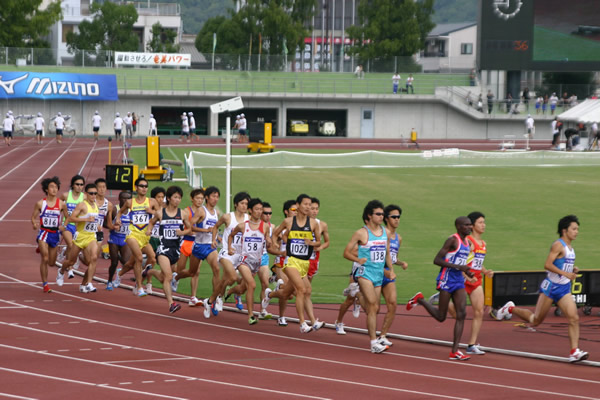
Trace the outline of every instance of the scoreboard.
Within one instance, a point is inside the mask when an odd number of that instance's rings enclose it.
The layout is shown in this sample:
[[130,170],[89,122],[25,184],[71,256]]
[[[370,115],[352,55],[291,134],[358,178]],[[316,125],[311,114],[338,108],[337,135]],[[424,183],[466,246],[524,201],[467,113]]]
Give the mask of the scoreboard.
[[135,181],[138,177],[138,166],[131,164],[107,164],[105,167],[105,177],[107,184],[107,188],[111,190],[135,190],[134,185]]

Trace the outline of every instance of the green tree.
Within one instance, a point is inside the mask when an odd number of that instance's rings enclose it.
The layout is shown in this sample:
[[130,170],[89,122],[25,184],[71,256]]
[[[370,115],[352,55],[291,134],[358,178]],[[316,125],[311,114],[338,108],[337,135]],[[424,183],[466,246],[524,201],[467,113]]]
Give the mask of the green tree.
[[51,26],[62,18],[62,12],[59,0],[49,3],[44,10],[39,10],[42,0],[2,0],[2,4],[0,8],[0,46],[7,47],[31,47],[34,45],[37,47],[49,47],[49,44],[41,38],[48,34]]
[[152,26],[151,31],[152,37],[151,41],[147,43],[146,47],[147,51],[153,52],[168,53],[176,53],[180,51],[180,46],[174,43],[177,36],[177,32],[171,29],[163,29],[162,25],[158,21]]
[[389,59],[395,56],[411,56],[424,47],[427,35],[436,25],[430,20],[433,13],[433,0],[360,0],[358,7],[359,24],[348,28],[347,32],[350,39],[356,41],[356,45],[350,47],[348,51],[365,60],[377,58]]
[[94,2],[90,7],[90,11],[95,17],[90,21],[82,21],[79,26],[79,33],[70,32],[67,36],[67,47],[72,54],[78,50],[94,50],[137,51],[140,47],[140,41],[138,35],[132,33],[134,23],[138,20],[138,15],[135,7],[131,4],[120,5],[107,0],[101,4]]

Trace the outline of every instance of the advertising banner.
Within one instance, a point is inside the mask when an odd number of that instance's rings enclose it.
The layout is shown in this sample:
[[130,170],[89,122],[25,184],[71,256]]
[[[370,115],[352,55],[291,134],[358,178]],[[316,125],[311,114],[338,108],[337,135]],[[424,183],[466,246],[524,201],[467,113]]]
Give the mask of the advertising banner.
[[181,67],[191,67],[191,54],[163,53],[149,53],[127,52],[115,52],[115,65],[140,66],[158,66]]
[[84,101],[91,100],[118,101],[118,93],[115,75],[101,75],[66,73],[9,72],[0,71],[0,99],[32,98],[41,99],[77,100]]

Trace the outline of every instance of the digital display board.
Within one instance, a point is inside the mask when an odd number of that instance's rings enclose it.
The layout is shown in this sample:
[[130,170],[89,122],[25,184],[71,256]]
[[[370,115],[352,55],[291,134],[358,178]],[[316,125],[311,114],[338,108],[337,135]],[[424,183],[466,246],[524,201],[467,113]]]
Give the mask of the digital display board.
[[483,70],[530,70],[559,72],[566,71],[600,71],[600,6],[596,0],[482,0],[480,3],[478,32],[479,38],[478,67]]
[[107,164],[105,167],[105,177],[107,184],[107,188],[110,190],[134,190],[134,183],[138,176],[138,166],[130,164]]

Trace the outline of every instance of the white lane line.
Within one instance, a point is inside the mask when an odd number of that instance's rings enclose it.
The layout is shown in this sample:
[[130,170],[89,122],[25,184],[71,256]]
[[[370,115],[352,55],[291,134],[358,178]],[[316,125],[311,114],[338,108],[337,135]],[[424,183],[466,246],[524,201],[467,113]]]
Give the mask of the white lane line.
[[94,141],[92,148],[88,154],[88,155],[85,160],[81,168],[78,173],[80,176],[88,161],[91,155],[95,150],[94,150],[96,147],[97,141]]
[[34,139],[32,138],[23,143],[18,146],[14,147],[13,149],[4,154],[0,155],[0,158],[4,157],[8,155],[14,151],[21,149],[23,145],[27,143],[32,140]]
[[31,400],[38,400],[34,398],[20,396],[6,393],[1,393],[0,391],[0,397],[5,397],[14,399]]
[[57,350],[57,352],[68,352],[71,350],[67,349],[61,349]]
[[177,380],[175,379],[165,379],[164,382],[177,382]]
[[112,348],[110,347],[103,347],[105,348],[100,348],[100,350],[112,350]]
[[[207,383],[212,383],[218,385],[222,385],[245,389],[260,391],[281,395],[285,395],[323,400],[327,400],[326,398],[311,396],[295,393],[285,392],[251,386],[244,385],[227,382],[219,381],[212,379],[206,379],[193,377],[191,378],[186,376],[165,372],[112,364],[106,364],[101,362],[68,356],[49,353],[44,353],[34,350],[7,345],[0,343],[0,347],[7,348],[13,350],[23,351],[29,353],[42,354],[42,355],[97,365],[123,369],[137,372],[152,373],[159,375],[165,375],[171,377],[178,377],[184,379],[201,381]],[[167,398],[177,399],[179,398],[156,394],[152,395]],[[102,386],[103,388],[116,389],[115,387],[107,386]],[[56,379],[71,381],[63,378],[58,378]],[[87,383],[94,386],[98,386],[97,384]],[[0,371],[6,368],[0,367]],[[139,392],[142,394],[148,394],[145,392]],[[81,383],[81,381],[74,381],[77,383]]]
[[186,360],[192,360],[195,358],[191,357],[172,357],[170,358],[165,358],[147,359],[127,360],[107,361],[104,363],[108,364],[129,363],[134,363],[139,362],[143,363],[152,362],[173,361]]
[[23,308],[25,307],[19,306],[0,306],[0,309],[16,309]]
[[133,383],[131,382],[120,382],[119,385],[130,385]]
[[147,381],[142,381],[143,384],[151,383],[155,383],[155,381],[151,380]]
[[77,140],[76,138],[57,158],[43,173],[39,175],[39,176],[26,191],[22,194],[20,198],[14,202],[12,206],[0,217],[0,221],[4,220],[4,219],[21,201],[36,185],[62,158],[70,150],[73,145]]
[[32,158],[36,156],[37,154],[46,149],[46,147],[50,145],[51,142],[50,142],[44,146],[17,165],[6,173],[4,175],[0,176],[0,181],[14,171],[18,169],[24,164]]
[[41,378],[82,385],[96,387],[100,387],[106,389],[121,391],[154,397],[158,397],[162,398],[178,400],[188,400],[183,398],[164,395],[148,392],[136,390],[126,389],[111,386],[99,385],[95,383],[80,380],[61,378],[61,377],[44,374],[40,374],[27,371],[12,369],[10,368],[0,367],[0,370],[13,373],[26,375]]

